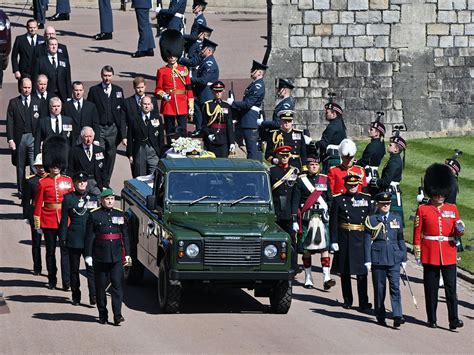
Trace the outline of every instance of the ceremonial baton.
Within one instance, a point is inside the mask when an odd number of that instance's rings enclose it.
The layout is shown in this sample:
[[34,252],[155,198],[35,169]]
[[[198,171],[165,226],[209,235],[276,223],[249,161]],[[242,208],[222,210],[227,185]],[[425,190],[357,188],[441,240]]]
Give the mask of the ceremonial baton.
[[[404,273],[409,289],[410,293],[411,293],[414,304],[416,309],[418,309],[417,302],[413,292],[411,286],[406,270],[402,265],[403,271],[404,269]],[[405,282],[402,283],[406,284],[405,283]],[[403,281],[403,279],[401,280]]]

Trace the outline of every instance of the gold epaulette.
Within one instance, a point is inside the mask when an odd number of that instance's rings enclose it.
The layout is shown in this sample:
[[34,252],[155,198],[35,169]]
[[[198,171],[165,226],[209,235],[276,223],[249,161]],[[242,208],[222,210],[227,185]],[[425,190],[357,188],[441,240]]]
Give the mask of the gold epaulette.
[[299,133],[303,133],[303,131],[298,129],[295,129],[294,127],[293,131]]
[[99,207],[98,207],[94,209],[93,209],[89,212],[94,212],[100,209],[101,209],[102,206],[101,206]]
[[119,208],[115,207],[112,208],[115,210],[119,210],[117,211],[123,212],[123,210]]
[[33,174],[28,176],[27,175],[26,180],[28,180],[34,177],[35,176],[37,175],[35,174]]
[[274,129],[276,130],[271,130],[268,132],[273,133],[279,131],[279,129]]
[[299,175],[298,178],[302,178],[307,176],[307,174],[305,173],[303,173]]
[[206,105],[207,105],[211,102],[213,102],[213,100],[208,100],[203,103]]
[[360,194],[365,195],[370,197],[372,196],[368,193],[362,192],[360,192]]

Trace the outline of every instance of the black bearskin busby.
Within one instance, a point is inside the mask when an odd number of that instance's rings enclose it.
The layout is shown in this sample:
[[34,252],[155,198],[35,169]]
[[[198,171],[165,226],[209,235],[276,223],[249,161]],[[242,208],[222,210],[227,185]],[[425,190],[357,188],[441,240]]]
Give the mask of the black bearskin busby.
[[67,169],[68,161],[69,147],[66,138],[62,136],[56,135],[52,135],[45,139],[43,143],[42,149],[43,157],[43,164],[46,171],[48,171],[52,167],[57,167],[63,170]]
[[428,167],[425,173],[424,182],[424,190],[427,195],[431,198],[434,196],[440,195],[445,197],[450,195],[456,184],[454,175],[450,169],[446,164],[435,163]]
[[181,57],[184,47],[184,40],[183,36],[180,31],[170,29],[163,32],[160,38],[159,45],[162,58],[166,63],[168,61],[168,57],[173,56],[179,58]]

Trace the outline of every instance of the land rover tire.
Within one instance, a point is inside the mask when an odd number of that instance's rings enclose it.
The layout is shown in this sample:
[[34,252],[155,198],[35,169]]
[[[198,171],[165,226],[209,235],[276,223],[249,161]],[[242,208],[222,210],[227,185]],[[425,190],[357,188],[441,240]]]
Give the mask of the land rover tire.
[[282,281],[278,281],[274,286],[271,292],[270,297],[270,304],[272,312],[278,314],[287,314],[290,308],[292,300],[292,285],[291,281],[284,280]]
[[161,311],[167,313],[177,313],[179,310],[182,290],[182,286],[180,281],[174,280],[169,280],[169,269],[166,262],[166,258],[163,258],[160,263],[159,271],[158,284],[158,296],[159,306]]

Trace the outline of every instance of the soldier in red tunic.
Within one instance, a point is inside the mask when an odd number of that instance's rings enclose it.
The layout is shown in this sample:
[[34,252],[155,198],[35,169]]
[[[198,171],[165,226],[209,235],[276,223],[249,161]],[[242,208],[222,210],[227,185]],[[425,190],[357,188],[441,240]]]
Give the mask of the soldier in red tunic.
[[357,192],[362,192],[363,187],[367,187],[365,169],[357,165],[354,165],[354,159],[356,152],[356,145],[351,139],[344,139],[339,146],[339,152],[342,160],[342,164],[329,168],[328,177],[332,194],[343,194],[347,192],[347,190],[345,186],[344,177],[348,175],[356,175],[360,177],[361,181]]
[[[34,220],[34,225],[36,230],[41,229],[44,235],[46,250],[46,259],[48,274],[48,289],[55,289],[57,282],[57,271],[55,254],[58,237],[59,225],[61,217],[61,205],[63,200],[63,196],[73,190],[73,184],[71,178],[61,174],[61,170],[67,169],[68,144],[65,138],[61,136],[53,135],[45,140],[43,144],[43,162],[45,170],[50,173],[39,181],[35,197]],[[61,245],[61,272],[63,289],[68,290],[70,286],[70,278],[69,261],[66,247]]]
[[451,330],[462,327],[464,323],[458,318],[456,284],[457,268],[456,261],[456,243],[455,238],[464,234],[464,224],[460,219],[456,205],[445,203],[445,197],[449,195],[455,185],[454,176],[447,165],[436,163],[427,168],[424,179],[424,191],[430,198],[430,203],[420,205],[417,210],[415,220],[413,241],[417,263],[423,263],[423,278],[428,326],[432,328],[437,328],[436,317],[440,272],[444,278],[446,301],[448,310],[449,326]]
[[191,84],[190,72],[186,67],[177,63],[178,60],[181,56],[183,49],[184,41],[180,32],[173,30],[168,30],[161,35],[160,43],[160,47],[162,58],[168,64],[157,70],[155,94],[161,101],[160,114],[164,115],[166,133],[169,134],[175,131],[176,125],[175,121],[186,133],[187,115],[192,116],[194,112],[194,99]]

